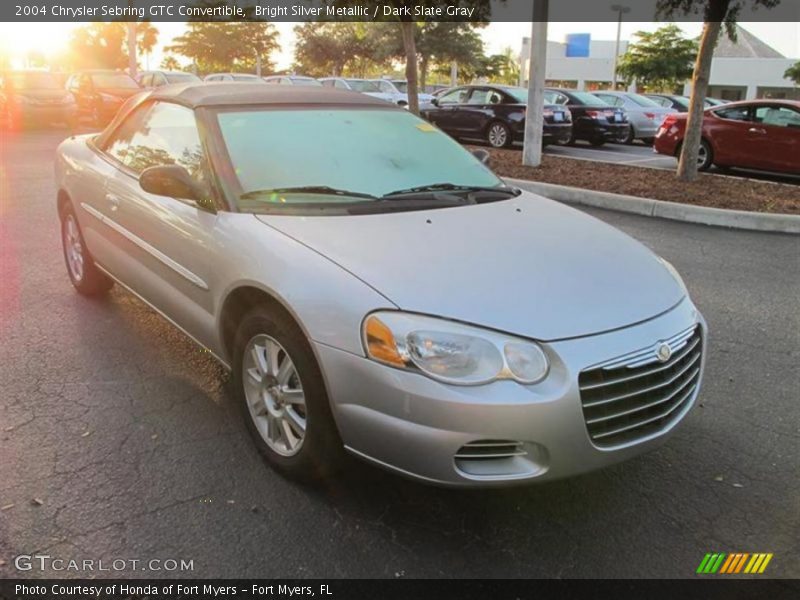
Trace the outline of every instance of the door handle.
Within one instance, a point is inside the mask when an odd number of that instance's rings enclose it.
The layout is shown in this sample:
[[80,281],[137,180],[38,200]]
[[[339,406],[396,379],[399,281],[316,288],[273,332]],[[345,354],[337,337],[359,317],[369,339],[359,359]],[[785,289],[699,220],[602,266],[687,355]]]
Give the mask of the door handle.
[[752,128],[747,129],[749,133],[766,134],[766,130],[764,129],[752,127]]
[[119,207],[120,203],[120,198],[113,194],[107,194],[106,197],[112,211],[116,211]]

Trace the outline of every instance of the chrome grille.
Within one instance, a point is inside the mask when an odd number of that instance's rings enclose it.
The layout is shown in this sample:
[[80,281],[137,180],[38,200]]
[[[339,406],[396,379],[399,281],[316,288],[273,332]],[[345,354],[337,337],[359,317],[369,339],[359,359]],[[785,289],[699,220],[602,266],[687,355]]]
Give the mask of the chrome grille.
[[[702,357],[702,341],[699,327],[694,327],[656,344],[652,347],[628,354],[582,372],[579,377],[583,413],[588,432],[594,444],[599,447],[612,447],[631,442],[664,430],[681,417],[692,401],[699,382]],[[669,347],[669,356],[662,362],[657,352],[665,346]]]
[[459,449],[455,455],[455,459],[471,460],[502,459],[526,455],[522,442],[518,442],[501,440],[482,440],[466,444]]

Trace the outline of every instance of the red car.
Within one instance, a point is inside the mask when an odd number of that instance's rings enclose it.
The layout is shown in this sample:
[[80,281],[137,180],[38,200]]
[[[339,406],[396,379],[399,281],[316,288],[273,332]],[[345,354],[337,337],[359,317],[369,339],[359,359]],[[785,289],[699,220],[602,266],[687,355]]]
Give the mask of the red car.
[[[713,165],[724,168],[737,167],[800,175],[800,102],[787,100],[753,100],[726,104],[706,109],[702,129],[702,140],[698,161],[700,170],[707,170]],[[680,153],[688,116],[687,112],[667,115],[656,135],[654,149],[659,153],[677,157]]]

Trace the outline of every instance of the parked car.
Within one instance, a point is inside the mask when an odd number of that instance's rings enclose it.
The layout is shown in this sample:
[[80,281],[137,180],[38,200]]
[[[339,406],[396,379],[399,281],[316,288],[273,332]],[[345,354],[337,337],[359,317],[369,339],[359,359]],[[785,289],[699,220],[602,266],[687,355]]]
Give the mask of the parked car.
[[142,88],[149,89],[175,83],[198,83],[202,80],[198,76],[192,73],[180,71],[174,71],[157,70],[153,71],[147,71],[141,72],[136,79]]
[[596,91],[592,94],[612,106],[623,108],[627,115],[629,124],[628,134],[623,143],[632,144],[637,138],[648,144],[652,144],[656,133],[661,123],[666,115],[677,111],[672,108],[664,107],[649,98],[635,93],[616,91]]
[[215,73],[207,75],[203,78],[203,82],[229,82],[252,83],[264,83],[264,79],[256,75],[243,73]]
[[[704,115],[698,165],[699,170],[707,170],[713,165],[724,168],[738,167],[800,175],[800,102],[787,100],[758,100],[730,103],[706,109]],[[657,152],[672,156],[679,156],[686,130],[687,112],[667,116],[656,136],[654,147]]]
[[[663,107],[673,108],[679,112],[688,112],[690,103],[690,98],[685,96],[665,94],[644,94],[644,96],[654,101]],[[729,101],[714,98],[706,97],[704,103],[706,107],[718,106],[729,103]]]
[[[404,107],[408,105],[407,81],[403,80],[393,80],[392,79],[377,79],[373,80],[379,88],[381,92],[388,95],[393,103],[397,104]],[[426,93],[418,92],[418,101],[420,108],[430,108],[433,95]]]
[[370,80],[354,78],[327,77],[318,79],[324,87],[331,87],[339,89],[349,90],[365,94],[382,100],[391,102],[393,99],[392,95],[382,92],[376,83]]
[[59,76],[50,72],[34,70],[10,70],[0,73],[0,126],[14,128],[28,124],[45,124],[57,123],[71,126],[76,118],[77,110],[74,96],[65,90],[63,82]]
[[296,75],[275,75],[273,76],[268,76],[263,78],[265,82],[272,84],[308,86],[320,86],[322,83],[311,77]]
[[57,204],[68,276],[80,294],[101,294],[119,280],[233,371],[231,388],[258,449],[270,464],[287,475],[314,480],[329,469],[344,450],[380,466],[429,483],[457,486],[489,486],[556,479],[609,465],[655,448],[667,438],[695,404],[703,374],[706,325],[674,268],[635,240],[583,212],[507,185],[464,147],[406,110],[366,95],[335,89],[204,85],[160,87],[132,100],[101,135],[70,137],[59,146],[56,159]]
[[68,91],[76,98],[78,120],[87,120],[94,126],[101,126],[109,122],[128,98],[135,94],[139,93],[143,90],[136,81],[125,72],[110,70],[86,70],[77,72],[70,77],[66,85]]
[[[481,85],[468,85],[454,88],[434,99],[432,107],[421,111],[421,116],[455,138],[470,138],[484,140],[494,147],[503,148],[524,140],[525,120],[528,89],[509,86]],[[564,107],[552,104],[546,104],[544,109],[543,144],[555,143],[566,144],[571,137],[572,119],[569,110]]]
[[607,142],[623,142],[629,137],[629,126],[626,112],[623,108],[613,107],[592,94],[587,92],[554,88],[545,88],[545,103],[564,106],[570,110],[573,120],[571,137],[568,143],[572,144],[577,140],[586,140],[593,146],[601,146]]

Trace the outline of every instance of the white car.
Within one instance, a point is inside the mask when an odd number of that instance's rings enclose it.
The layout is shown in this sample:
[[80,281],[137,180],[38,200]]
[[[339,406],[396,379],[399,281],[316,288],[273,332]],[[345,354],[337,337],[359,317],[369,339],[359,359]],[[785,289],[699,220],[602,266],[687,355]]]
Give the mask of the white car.
[[[407,81],[403,80],[377,79],[372,81],[377,85],[380,91],[391,97],[391,101],[401,106],[408,106]],[[418,95],[418,100],[420,108],[427,108],[432,106],[433,95],[419,92]]]
[[382,91],[375,81],[363,79],[351,78],[327,77],[318,79],[322,86],[354,91],[389,102],[397,103],[394,94],[387,93]]

